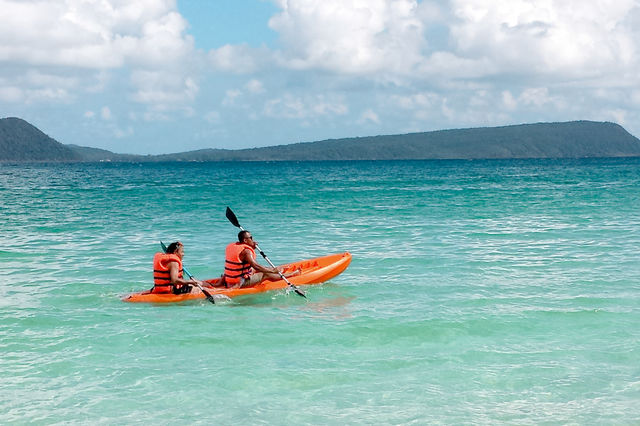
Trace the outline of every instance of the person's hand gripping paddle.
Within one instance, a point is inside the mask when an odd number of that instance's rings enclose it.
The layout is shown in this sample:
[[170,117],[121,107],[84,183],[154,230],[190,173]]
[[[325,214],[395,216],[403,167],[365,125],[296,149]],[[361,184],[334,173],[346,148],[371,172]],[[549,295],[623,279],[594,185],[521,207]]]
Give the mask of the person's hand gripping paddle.
[[[195,282],[194,284],[200,289],[207,299],[208,300],[213,304],[215,304],[215,300],[212,295],[203,288],[199,283]],[[194,279],[193,275],[190,274],[187,269],[183,266],[183,271],[188,275],[190,279]],[[161,241],[160,243],[163,251],[165,253],[167,252],[167,248],[165,244]]]
[[[290,282],[279,269],[275,267],[275,266],[257,244],[256,248],[264,259],[268,262],[270,266],[277,270],[280,276],[288,285],[292,289],[299,295],[305,298],[307,297],[304,292]],[[246,230],[240,225],[238,220],[236,216],[232,210],[228,206],[226,209],[226,216],[229,221],[236,227],[242,231]]]

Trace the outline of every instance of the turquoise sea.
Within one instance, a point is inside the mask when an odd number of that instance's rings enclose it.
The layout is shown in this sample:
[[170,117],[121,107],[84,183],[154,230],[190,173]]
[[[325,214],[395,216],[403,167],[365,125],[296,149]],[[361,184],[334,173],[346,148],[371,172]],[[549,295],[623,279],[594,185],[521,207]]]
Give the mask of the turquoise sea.
[[[274,424],[278,425],[353,424],[640,424],[640,159],[559,160],[272,163],[215,163],[0,165],[0,424]],[[224,301],[162,306],[121,302],[123,295],[151,287],[151,260],[161,241],[181,240],[185,245],[185,266],[200,279],[221,274],[224,248],[238,233],[224,216],[229,205],[276,264],[349,250],[354,261],[343,274],[322,285],[306,288],[308,300],[284,291]]]

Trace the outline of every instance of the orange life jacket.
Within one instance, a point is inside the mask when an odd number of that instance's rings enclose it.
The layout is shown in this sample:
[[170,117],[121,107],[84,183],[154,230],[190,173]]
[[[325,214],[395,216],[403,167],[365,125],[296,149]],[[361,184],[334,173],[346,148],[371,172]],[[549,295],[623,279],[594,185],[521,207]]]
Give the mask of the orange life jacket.
[[240,255],[244,249],[249,249],[254,257],[255,259],[255,252],[253,248],[246,244],[237,242],[227,245],[225,252],[225,257],[224,278],[227,285],[231,285],[239,283],[242,278],[248,279],[254,271],[249,263],[245,263],[240,259]]
[[169,270],[169,263],[174,262],[178,262],[178,277],[183,278],[183,268],[181,259],[175,254],[167,254],[159,252],[154,255],[153,264],[154,287],[152,290],[153,293],[172,293],[174,285],[171,282]]

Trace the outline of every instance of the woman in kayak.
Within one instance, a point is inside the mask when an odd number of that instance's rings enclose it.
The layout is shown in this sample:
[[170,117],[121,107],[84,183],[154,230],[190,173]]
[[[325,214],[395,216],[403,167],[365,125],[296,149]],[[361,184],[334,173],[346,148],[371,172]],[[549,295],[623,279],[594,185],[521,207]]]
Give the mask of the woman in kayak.
[[[256,261],[255,254],[255,249],[257,245],[249,231],[244,230],[238,233],[238,242],[231,243],[226,247],[225,254],[225,266],[222,283],[226,288],[236,288],[252,286],[264,280],[275,281],[281,279],[282,268],[272,268],[261,265]],[[283,276],[288,277],[301,274],[298,269]]]
[[169,293],[178,294],[189,293],[193,288],[191,284],[198,284],[202,285],[202,282],[194,279],[187,280],[183,279],[183,272],[182,261],[184,254],[184,247],[182,243],[178,241],[170,244],[167,248],[165,253],[160,252],[156,253],[153,260],[154,280],[154,286],[151,293]]

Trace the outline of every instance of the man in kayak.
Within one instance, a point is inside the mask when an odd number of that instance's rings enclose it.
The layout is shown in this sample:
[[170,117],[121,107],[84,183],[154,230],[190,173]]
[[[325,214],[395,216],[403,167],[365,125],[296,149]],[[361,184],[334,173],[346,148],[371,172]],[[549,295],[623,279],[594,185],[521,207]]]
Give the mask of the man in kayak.
[[[225,254],[225,266],[224,273],[222,277],[222,284],[228,288],[236,288],[252,286],[264,280],[275,281],[281,279],[282,268],[272,268],[261,265],[256,261],[255,250],[258,243],[253,238],[249,231],[244,230],[238,233],[238,242],[231,243],[226,247]],[[283,275],[287,277],[301,274],[299,270]]]
[[182,294],[191,292],[192,286],[198,284],[202,285],[202,282],[194,279],[186,280],[183,277],[183,272],[182,261],[184,254],[184,247],[182,243],[178,241],[170,244],[167,248],[165,253],[160,252],[156,253],[153,260],[154,278],[154,287],[151,293],[165,293]]

